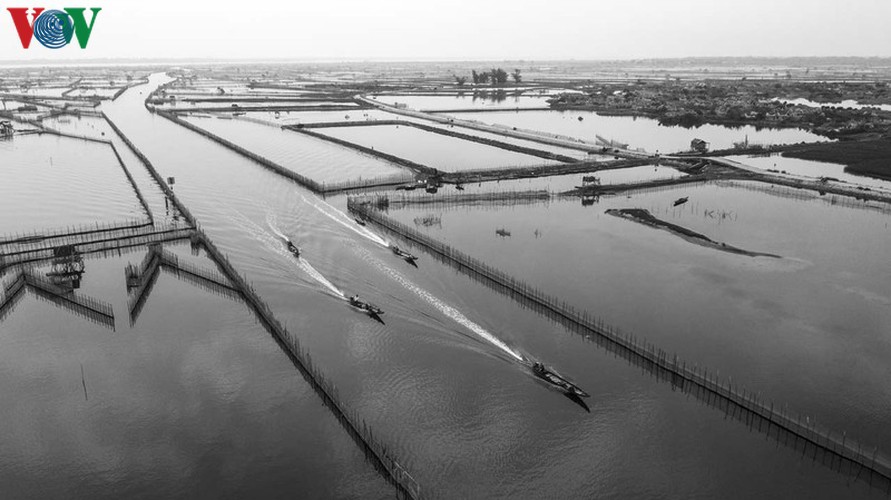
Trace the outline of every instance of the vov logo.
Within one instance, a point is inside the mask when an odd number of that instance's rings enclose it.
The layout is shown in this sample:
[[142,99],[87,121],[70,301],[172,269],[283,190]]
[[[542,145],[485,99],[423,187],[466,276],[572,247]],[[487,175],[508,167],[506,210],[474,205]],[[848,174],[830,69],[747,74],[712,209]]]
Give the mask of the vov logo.
[[[29,49],[33,37],[46,48],[57,49],[67,46],[75,36],[82,50],[86,48],[96,21],[97,14],[103,9],[99,8],[90,8],[93,17],[88,24],[85,17],[86,8],[65,8],[61,10],[47,10],[41,7],[32,8],[8,8],[24,49]],[[33,21],[29,20],[28,10],[33,12]]]

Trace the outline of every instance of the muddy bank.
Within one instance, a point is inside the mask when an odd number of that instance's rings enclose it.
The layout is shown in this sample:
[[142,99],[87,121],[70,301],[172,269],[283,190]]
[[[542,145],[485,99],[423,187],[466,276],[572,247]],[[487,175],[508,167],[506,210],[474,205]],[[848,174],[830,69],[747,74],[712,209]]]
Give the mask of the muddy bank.
[[891,136],[877,139],[858,141],[844,141],[833,143],[823,143],[806,145],[790,148],[783,152],[782,156],[818,161],[834,163],[846,165],[845,172],[857,175],[874,177],[891,181]]
[[692,243],[725,252],[753,257],[762,257],[781,258],[781,256],[767,253],[749,251],[712,240],[706,236],[681,226],[664,221],[655,217],[647,209],[628,208],[630,209],[610,209],[606,210],[607,214],[633,221],[652,227],[665,230],[679,236]]

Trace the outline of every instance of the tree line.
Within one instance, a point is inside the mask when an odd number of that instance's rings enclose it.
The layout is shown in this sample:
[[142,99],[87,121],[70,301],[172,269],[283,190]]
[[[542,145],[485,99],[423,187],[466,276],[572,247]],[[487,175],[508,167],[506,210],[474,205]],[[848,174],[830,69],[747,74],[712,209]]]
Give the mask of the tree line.
[[[493,86],[501,86],[506,84],[511,77],[516,85],[522,82],[522,77],[520,69],[516,69],[510,74],[502,68],[494,68],[487,71],[480,71],[472,70],[471,76],[473,84],[478,85],[489,84]],[[467,76],[462,76],[454,75],[457,85],[462,86],[467,82]]]

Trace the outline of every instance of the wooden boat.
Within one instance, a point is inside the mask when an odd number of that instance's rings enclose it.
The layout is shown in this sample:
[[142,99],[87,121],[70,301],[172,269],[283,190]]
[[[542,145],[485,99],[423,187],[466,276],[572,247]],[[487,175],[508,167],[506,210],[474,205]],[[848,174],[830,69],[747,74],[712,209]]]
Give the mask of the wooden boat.
[[535,362],[532,367],[532,371],[534,375],[548,383],[558,388],[568,395],[579,397],[590,397],[590,395],[577,386],[543,364],[539,362]]
[[373,319],[383,324],[384,323],[380,316],[385,313],[378,307],[360,299],[358,295],[355,295],[348,298],[349,304],[353,307],[363,312]]
[[299,258],[300,256],[300,249],[289,240],[286,241],[287,248],[295,257]]
[[417,257],[399,248],[398,246],[391,244],[390,248],[393,253],[402,258],[411,264],[416,265]]

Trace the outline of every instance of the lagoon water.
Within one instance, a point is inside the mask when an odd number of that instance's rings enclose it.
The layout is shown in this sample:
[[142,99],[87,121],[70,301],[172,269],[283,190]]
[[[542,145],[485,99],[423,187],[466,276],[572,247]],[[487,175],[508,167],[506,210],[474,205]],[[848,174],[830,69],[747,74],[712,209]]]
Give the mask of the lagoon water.
[[598,134],[608,140],[629,144],[632,149],[640,148],[649,152],[665,154],[689,150],[691,142],[695,137],[709,142],[711,149],[723,149],[733,147],[734,143],[748,140],[750,144],[787,144],[827,140],[820,136],[800,129],[757,129],[752,126],[733,128],[715,125],[704,125],[690,129],[677,126],[661,126],[655,119],[620,116],[605,116],[589,111],[523,110],[513,112],[483,113],[464,113],[453,115],[457,118],[531,130],[566,136],[594,143]]
[[[708,407],[396,237],[374,227],[361,230],[345,212],[345,196],[323,200],[232,151],[145,109],[140,94],[169,79],[160,73],[103,108],[164,176],[176,177],[176,193],[332,381],[345,404],[359,414],[420,484],[425,498],[882,498],[885,494],[825,468]],[[709,365],[855,438],[888,450],[891,437],[881,423],[889,411],[887,309],[880,306],[891,294],[884,257],[889,249],[888,215],[721,184],[615,198],[584,208],[577,199],[511,207],[428,207],[390,211],[410,224],[417,215],[437,214],[443,225],[427,229],[461,249],[694,361]],[[93,497],[196,495],[331,498],[389,498],[392,492],[272,340],[240,304],[162,275],[136,326],[111,333],[28,296],[0,324],[7,377],[3,385],[10,431],[0,451],[0,476],[16,497],[30,492],[25,479],[35,480],[46,497],[67,489]],[[648,207],[661,217],[740,247],[782,254],[777,263],[720,253],[602,213],[612,205]],[[126,312],[123,265],[143,258],[139,252],[90,262],[84,290]],[[590,414],[538,382],[507,350],[553,365],[590,393]],[[384,326],[351,310],[336,291],[359,294],[386,310]],[[293,166],[325,164],[318,159],[344,150],[320,141],[316,147],[287,151]],[[280,131],[254,123],[238,140],[261,145]],[[417,269],[396,258],[384,245],[389,239],[420,256]],[[277,231],[300,244],[307,262],[331,287],[286,251]],[[511,184],[533,188],[577,180],[524,180]],[[690,194],[691,204],[672,210],[671,199]],[[86,401],[79,377],[82,362],[90,392]],[[495,235],[498,227],[511,228],[511,239]],[[232,120],[204,119],[223,126]]]

